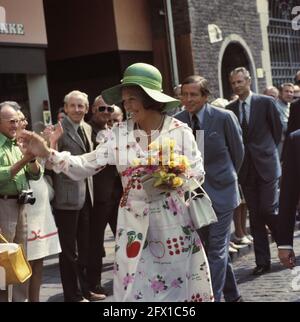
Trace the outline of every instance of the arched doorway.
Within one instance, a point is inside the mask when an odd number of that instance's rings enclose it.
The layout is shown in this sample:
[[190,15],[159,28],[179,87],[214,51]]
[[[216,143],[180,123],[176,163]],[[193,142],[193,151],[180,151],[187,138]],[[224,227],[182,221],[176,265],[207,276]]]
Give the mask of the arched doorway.
[[222,83],[223,93],[223,97],[230,100],[232,92],[228,77],[229,73],[236,67],[244,67],[249,70],[251,75],[253,75],[252,71],[252,67],[249,60],[247,53],[243,47],[243,46],[236,42],[229,43],[224,52],[222,59],[221,69]]

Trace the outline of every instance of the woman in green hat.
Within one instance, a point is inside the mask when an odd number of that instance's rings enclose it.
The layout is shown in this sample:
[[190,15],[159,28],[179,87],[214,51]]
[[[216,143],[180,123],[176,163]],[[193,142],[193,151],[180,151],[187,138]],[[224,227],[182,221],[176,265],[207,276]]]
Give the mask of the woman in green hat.
[[[27,132],[23,133],[23,139],[33,154],[47,158],[56,172],[63,172],[75,180],[90,176],[101,170],[107,164],[115,164],[121,177],[124,191],[119,207],[115,253],[114,276],[114,296],[116,301],[213,301],[208,263],[200,240],[184,202],[184,192],[192,178],[202,179],[204,174],[201,156],[191,130],[186,125],[175,119],[166,115],[166,111],[175,108],[179,105],[179,101],[162,93],[162,78],[158,69],[151,65],[142,63],[137,63],[128,67],[120,84],[102,92],[102,96],[107,104],[122,104],[128,115],[128,120],[115,125],[112,129],[102,133],[101,142],[95,151],[79,156],[72,156],[67,152],[57,152],[49,149],[37,135]],[[161,190],[146,183],[152,180],[151,174],[152,164],[156,164],[155,153],[155,145],[160,146],[160,142],[169,142],[170,151],[182,157],[186,156],[189,164],[188,179],[184,184],[175,184],[168,190]],[[165,155],[160,150],[159,158]]]

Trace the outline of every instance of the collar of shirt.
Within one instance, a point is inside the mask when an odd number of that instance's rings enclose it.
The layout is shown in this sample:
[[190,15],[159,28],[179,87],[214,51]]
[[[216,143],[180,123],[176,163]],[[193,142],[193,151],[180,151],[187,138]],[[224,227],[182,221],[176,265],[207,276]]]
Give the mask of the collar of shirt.
[[239,108],[240,122],[242,122],[243,113],[242,108],[242,103],[244,102],[246,103],[245,106],[246,115],[247,123],[249,123],[250,115],[251,100],[253,93],[251,90],[247,98],[243,101],[239,100]]
[[16,145],[16,141],[15,139],[11,139],[7,137],[1,133],[0,134],[0,147],[1,147],[6,144],[7,145],[9,146]]
[[83,121],[82,121],[78,124],[79,123],[74,123],[67,115],[66,117],[71,124],[77,133],[78,127],[83,125]]
[[284,110],[285,109],[289,109],[290,105],[290,103],[287,103],[280,99],[279,99],[275,102],[279,105],[278,106]]
[[[202,128],[204,120],[204,113],[206,109],[207,104],[205,104],[196,114],[196,115],[198,119],[200,124],[200,128]],[[192,118],[193,114],[191,113],[189,113],[190,120],[192,125],[193,125],[193,121]]]
[[284,126],[287,126],[288,121],[290,113],[290,104],[288,103],[286,103],[279,99],[279,100],[276,101],[276,107],[279,113],[280,117],[281,120]]

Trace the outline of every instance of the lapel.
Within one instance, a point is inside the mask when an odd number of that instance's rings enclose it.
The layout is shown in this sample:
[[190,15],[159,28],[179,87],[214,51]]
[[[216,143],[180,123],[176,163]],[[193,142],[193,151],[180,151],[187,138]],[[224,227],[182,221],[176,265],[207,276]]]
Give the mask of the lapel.
[[85,152],[85,147],[81,139],[75,130],[73,126],[67,118],[66,117],[63,121],[63,125],[64,131],[65,131],[67,136],[73,141]]
[[207,104],[205,109],[204,114],[203,124],[201,126],[204,131],[204,136],[206,137],[208,134],[210,130],[210,128],[212,124],[214,112],[213,107],[212,109],[211,105]]
[[185,123],[191,128],[192,128],[192,126],[188,111],[184,110],[182,113],[182,119],[181,121]]
[[[82,123],[86,136],[86,137],[88,141],[90,149],[90,151],[93,151],[92,133],[92,129],[90,125],[85,122],[83,122],[83,125]],[[86,152],[88,152],[87,150]]]
[[255,108],[255,106],[259,97],[259,96],[256,95],[254,93],[251,98],[250,107],[250,112],[249,125],[248,136],[250,135],[255,126],[255,122],[256,116],[257,108]]
[[236,101],[232,103],[232,107],[231,109],[235,114],[240,124],[240,122],[239,103],[239,99],[236,100]]

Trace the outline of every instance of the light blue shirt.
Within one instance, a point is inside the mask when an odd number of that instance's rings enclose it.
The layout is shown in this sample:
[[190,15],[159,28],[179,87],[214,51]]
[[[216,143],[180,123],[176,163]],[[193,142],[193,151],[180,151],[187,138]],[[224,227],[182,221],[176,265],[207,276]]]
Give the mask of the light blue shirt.
[[250,93],[248,97],[243,101],[239,100],[239,119],[240,123],[242,123],[243,115],[242,104],[243,102],[247,103],[245,105],[246,118],[248,125],[249,123],[251,107],[251,99],[253,94],[250,90]]
[[[202,129],[204,121],[204,115],[207,104],[205,104],[195,115],[197,116],[199,123],[201,129]],[[192,118],[193,114],[189,113],[190,120],[193,128],[193,126],[194,126]]]
[[283,101],[279,99],[276,102],[276,107],[280,115],[281,122],[283,126],[283,132],[286,133],[287,129],[288,122],[290,111],[290,104]]

